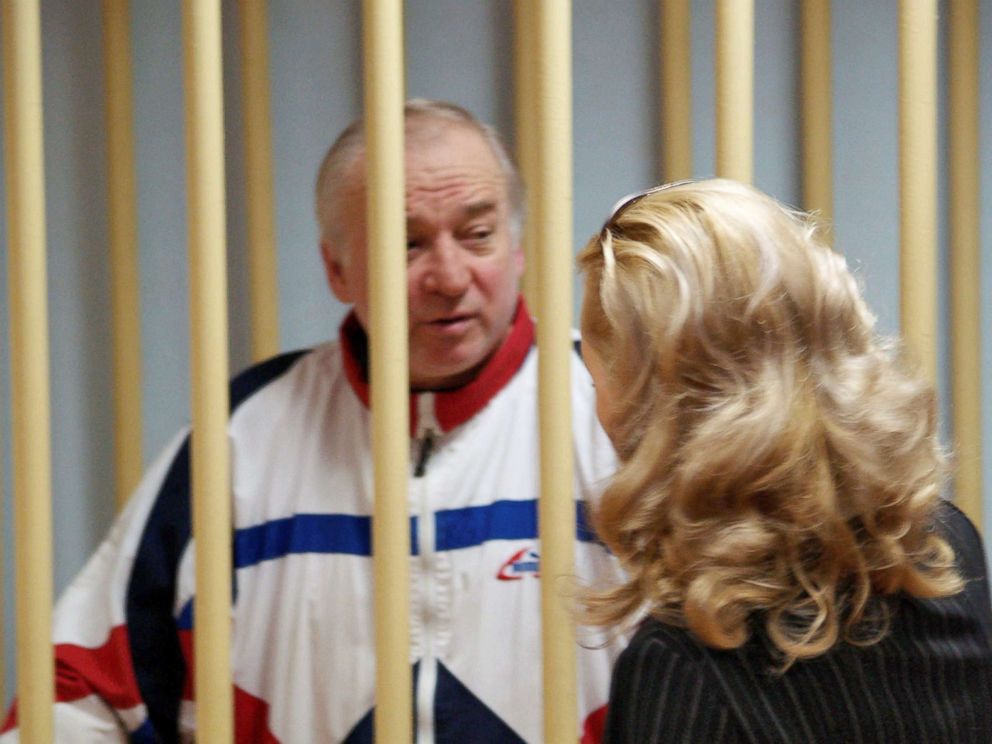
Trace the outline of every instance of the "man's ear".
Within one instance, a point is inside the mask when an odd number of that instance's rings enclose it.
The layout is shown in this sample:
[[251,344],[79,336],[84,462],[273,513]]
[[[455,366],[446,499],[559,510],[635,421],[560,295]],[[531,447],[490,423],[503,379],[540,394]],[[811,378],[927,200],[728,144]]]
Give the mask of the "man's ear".
[[323,240],[320,247],[326,276],[331,291],[338,300],[346,305],[354,302],[354,295],[347,276],[342,257],[327,240]]

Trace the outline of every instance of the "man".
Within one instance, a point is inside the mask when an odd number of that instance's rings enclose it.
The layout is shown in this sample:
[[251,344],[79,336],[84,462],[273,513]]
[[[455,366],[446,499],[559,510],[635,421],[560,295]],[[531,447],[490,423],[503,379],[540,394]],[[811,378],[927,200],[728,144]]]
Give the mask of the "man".
[[[414,544],[411,559],[411,656],[417,742],[513,742],[541,740],[540,607],[535,499],[538,495],[535,355],[532,323],[517,292],[521,271],[522,186],[496,135],[457,106],[416,100],[405,106],[412,460],[409,497]],[[230,429],[233,475],[235,590],[232,661],[238,742],[370,742],[375,699],[370,524],[372,501],[367,372],[367,322],[364,148],[361,122],[354,123],[332,146],[317,177],[317,209],[324,266],[334,295],[353,306],[336,343],[272,359],[241,374],[232,384]],[[177,741],[196,733],[192,691],[193,555],[189,531],[189,432],[183,432],[151,469],[105,544],[58,604],[55,627],[59,668],[57,719],[60,740]],[[576,355],[572,371],[577,502],[590,498],[613,466],[612,451],[596,422],[590,381]],[[607,698],[612,651],[579,649],[580,724],[593,741]],[[588,579],[613,566],[602,547],[581,530],[576,552],[577,573]]]

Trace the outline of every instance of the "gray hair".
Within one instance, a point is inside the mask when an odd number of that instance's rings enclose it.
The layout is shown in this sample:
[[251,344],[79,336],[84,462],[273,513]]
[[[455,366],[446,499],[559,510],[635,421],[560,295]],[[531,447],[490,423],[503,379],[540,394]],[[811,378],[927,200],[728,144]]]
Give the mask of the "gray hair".
[[[432,124],[447,122],[465,126],[479,133],[487,143],[498,163],[506,184],[510,210],[509,225],[514,240],[520,242],[525,216],[525,187],[516,167],[497,131],[491,126],[480,121],[466,109],[451,103],[427,99],[411,99],[403,105],[406,135],[423,132]],[[336,228],[340,221],[337,212],[337,200],[342,189],[351,175],[350,169],[365,147],[364,118],[358,117],[337,138],[324,157],[317,176],[315,191],[315,211],[322,241],[336,242],[340,236]]]

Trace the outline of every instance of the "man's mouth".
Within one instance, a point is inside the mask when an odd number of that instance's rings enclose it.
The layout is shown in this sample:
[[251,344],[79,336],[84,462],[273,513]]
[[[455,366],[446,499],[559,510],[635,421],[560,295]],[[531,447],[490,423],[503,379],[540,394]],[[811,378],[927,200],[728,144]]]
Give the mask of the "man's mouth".
[[455,314],[442,317],[436,318],[428,322],[429,326],[439,331],[454,333],[464,330],[473,319],[475,315],[464,313],[462,314]]

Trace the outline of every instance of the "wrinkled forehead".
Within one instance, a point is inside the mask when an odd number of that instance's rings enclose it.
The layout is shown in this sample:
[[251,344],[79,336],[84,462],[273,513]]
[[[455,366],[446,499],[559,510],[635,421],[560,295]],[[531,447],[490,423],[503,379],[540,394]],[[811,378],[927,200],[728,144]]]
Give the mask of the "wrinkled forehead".
[[469,149],[452,149],[444,147],[437,151],[424,150],[408,157],[407,162],[405,193],[407,212],[436,209],[467,208],[471,205],[485,203],[494,205],[501,213],[505,213],[508,199],[507,186],[502,172],[492,163],[484,160],[485,151],[473,152]]
[[[408,213],[442,208],[469,207],[477,204],[492,203],[502,215],[506,215],[509,207],[509,186],[506,176],[488,141],[478,132],[466,126],[447,124],[421,131],[407,138],[404,167],[406,208]],[[365,155],[362,151],[349,169],[346,191],[357,201],[364,200],[366,182]]]

